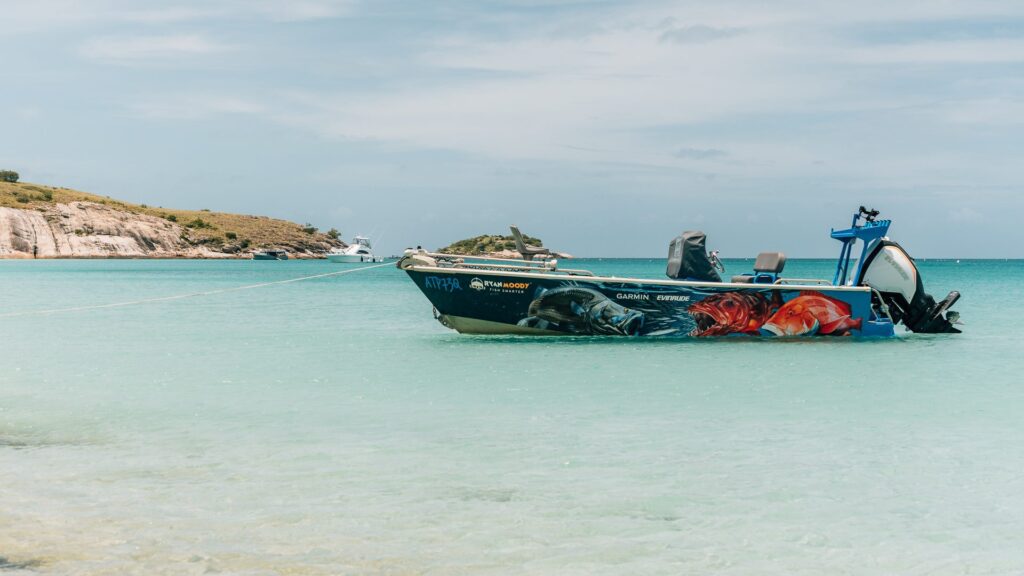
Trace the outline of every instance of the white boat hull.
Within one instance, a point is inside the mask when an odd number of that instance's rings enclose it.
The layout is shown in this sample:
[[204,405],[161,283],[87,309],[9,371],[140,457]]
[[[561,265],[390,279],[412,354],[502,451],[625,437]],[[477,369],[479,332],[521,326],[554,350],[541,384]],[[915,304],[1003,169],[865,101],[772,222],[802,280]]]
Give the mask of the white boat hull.
[[353,263],[376,262],[383,261],[372,256],[364,255],[334,254],[330,254],[326,257],[330,262],[337,263]]

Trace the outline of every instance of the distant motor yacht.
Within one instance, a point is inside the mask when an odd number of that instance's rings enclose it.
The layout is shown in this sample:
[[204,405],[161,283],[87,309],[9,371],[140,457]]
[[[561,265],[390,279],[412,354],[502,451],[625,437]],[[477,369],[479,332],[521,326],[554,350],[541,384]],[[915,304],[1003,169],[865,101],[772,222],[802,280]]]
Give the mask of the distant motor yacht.
[[288,260],[288,254],[285,250],[275,249],[265,249],[253,252],[252,257],[253,260]]
[[330,262],[339,263],[383,262],[383,258],[374,256],[369,238],[361,236],[355,236],[352,241],[347,247],[340,249],[335,249],[327,254],[327,258]]

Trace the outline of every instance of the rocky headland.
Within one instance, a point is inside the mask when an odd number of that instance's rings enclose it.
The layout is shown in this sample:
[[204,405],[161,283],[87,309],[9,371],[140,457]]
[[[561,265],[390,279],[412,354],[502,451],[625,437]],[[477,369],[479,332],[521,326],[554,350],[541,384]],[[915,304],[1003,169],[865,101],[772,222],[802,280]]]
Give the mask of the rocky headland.
[[24,183],[0,182],[0,258],[248,258],[253,250],[264,248],[286,249],[292,257],[317,258],[333,248],[343,246],[336,231],[324,233],[311,226],[264,217],[206,211],[175,210],[129,203],[74,190]]

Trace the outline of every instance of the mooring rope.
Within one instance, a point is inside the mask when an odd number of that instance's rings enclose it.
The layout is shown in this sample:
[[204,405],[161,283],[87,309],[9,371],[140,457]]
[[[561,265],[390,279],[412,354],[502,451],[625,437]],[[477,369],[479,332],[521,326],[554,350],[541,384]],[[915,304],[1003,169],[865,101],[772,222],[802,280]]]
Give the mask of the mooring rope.
[[44,315],[60,313],[123,307],[151,303],[172,301],[195,297],[205,296],[291,283],[314,279],[340,275],[387,266],[393,266],[393,263],[383,263],[346,270],[276,281],[272,281],[240,286],[174,295],[103,304],[51,309],[25,311],[6,313],[0,313],[0,318],[5,318],[34,315]]

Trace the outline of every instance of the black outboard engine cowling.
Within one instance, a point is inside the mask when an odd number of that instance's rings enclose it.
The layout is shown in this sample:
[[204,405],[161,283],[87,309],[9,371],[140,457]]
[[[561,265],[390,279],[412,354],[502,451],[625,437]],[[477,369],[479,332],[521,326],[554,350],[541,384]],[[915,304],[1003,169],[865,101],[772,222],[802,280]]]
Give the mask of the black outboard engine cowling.
[[911,257],[898,243],[882,239],[865,259],[859,284],[876,289],[889,309],[889,313],[894,323],[901,322],[911,330],[918,333],[961,333],[953,324],[959,315],[950,309],[961,295],[954,290],[938,304],[933,297],[925,292],[919,272]]
[[670,244],[666,273],[669,278],[683,280],[691,280],[711,282],[722,282],[720,277],[708,255],[705,244],[707,235],[700,231],[685,231],[679,236],[672,240]]

